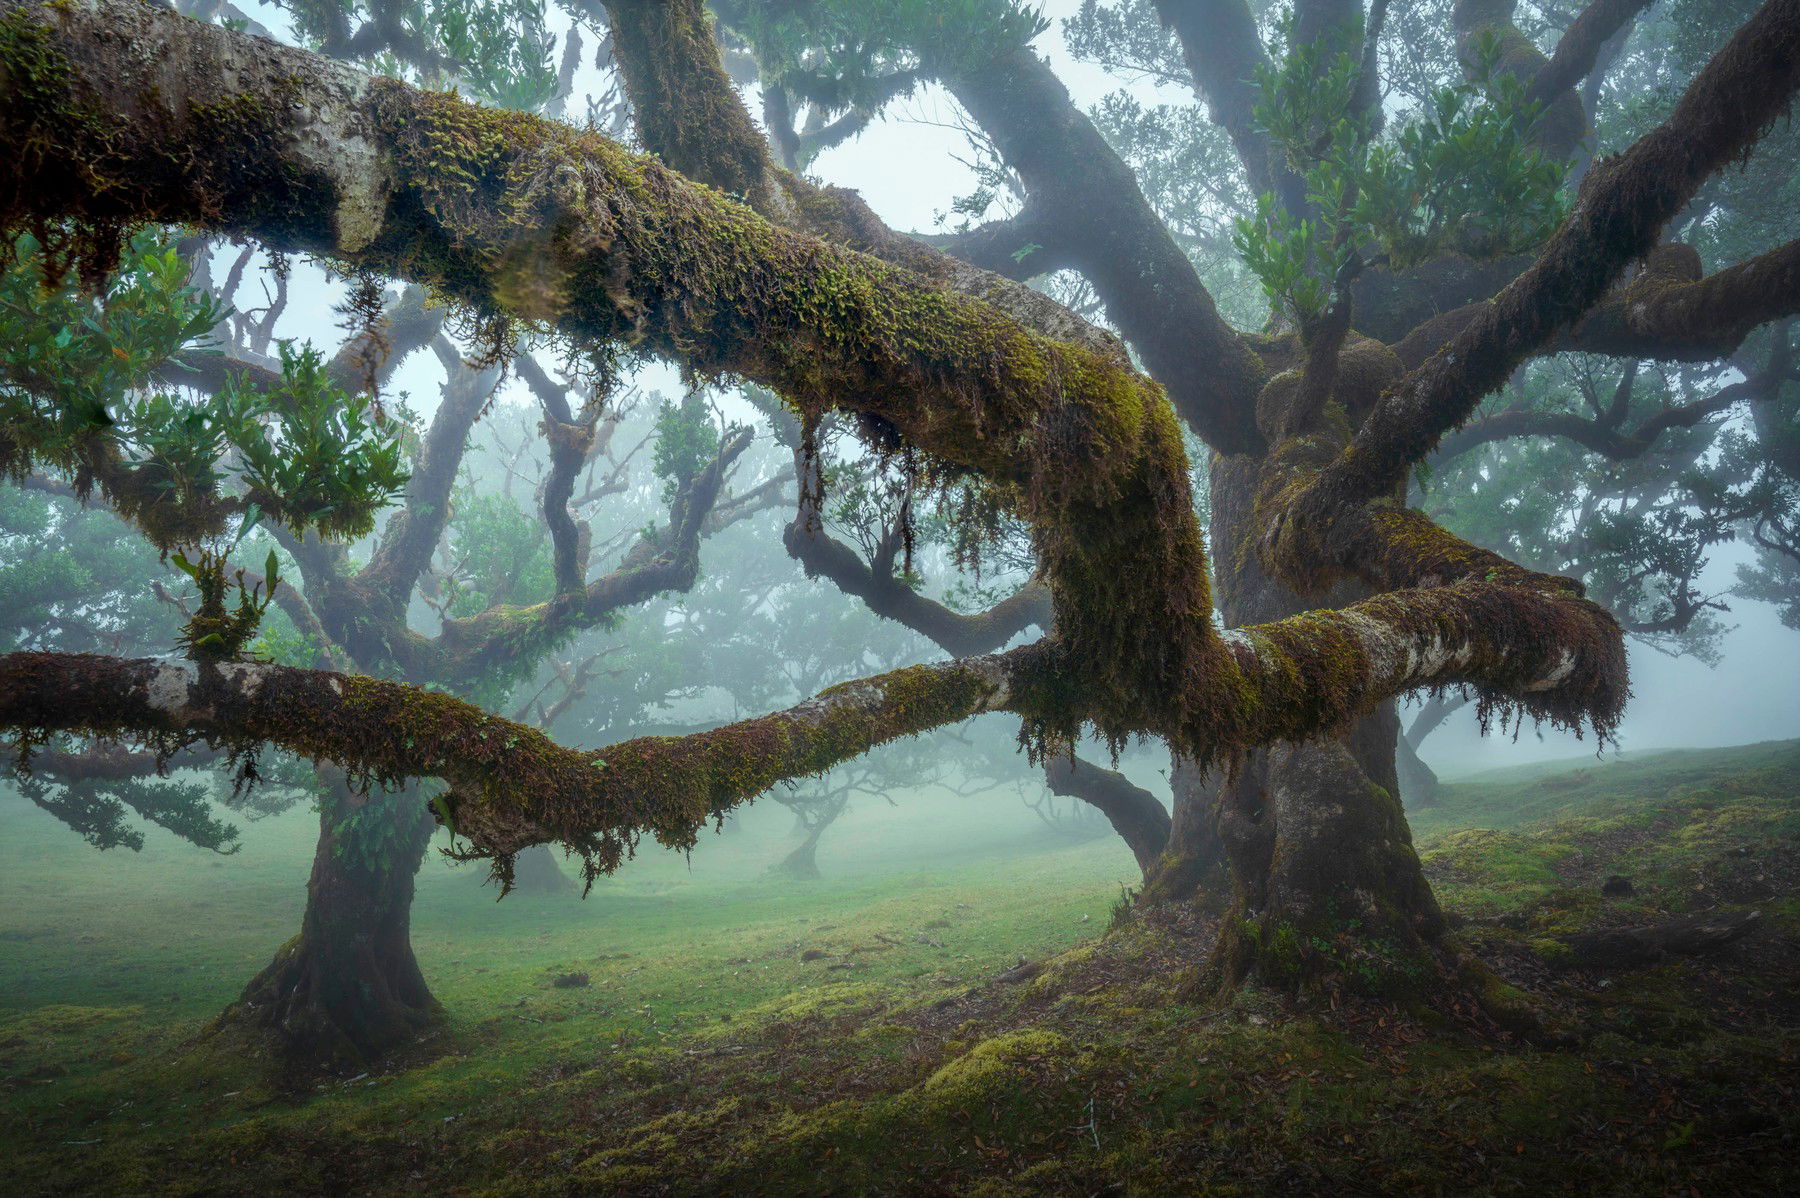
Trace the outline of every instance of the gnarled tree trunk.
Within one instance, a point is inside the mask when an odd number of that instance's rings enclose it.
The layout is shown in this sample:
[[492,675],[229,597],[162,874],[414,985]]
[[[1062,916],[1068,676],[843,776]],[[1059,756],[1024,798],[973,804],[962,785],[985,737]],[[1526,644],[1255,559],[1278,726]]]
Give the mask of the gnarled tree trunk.
[[794,828],[801,833],[801,841],[783,858],[770,867],[769,871],[799,881],[819,881],[819,840],[827,827],[831,826],[850,804],[850,791],[842,790],[812,802],[794,802],[788,804],[794,813]]
[[[1216,803],[1217,836],[1232,875],[1232,906],[1220,929],[1214,962],[1220,981],[1231,986],[1250,978],[1293,990],[1329,986],[1388,991],[1411,989],[1435,974],[1428,950],[1442,932],[1442,914],[1422,872],[1400,804],[1395,755],[1400,725],[1392,702],[1385,702],[1337,736],[1250,752],[1229,780],[1204,789],[1201,796]],[[1227,627],[1240,627],[1323,606],[1341,606],[1363,597],[1355,587],[1340,586],[1321,599],[1298,595],[1262,571],[1249,540],[1259,528],[1252,511],[1260,470],[1257,460],[1216,458],[1212,474],[1213,551],[1220,566],[1218,596]],[[1185,819],[1197,823],[1203,813],[1188,812]]]
[[808,881],[819,880],[822,876],[816,862],[816,852],[817,846],[828,822],[822,822],[807,830],[802,840],[781,861],[771,868],[771,872],[797,880]]
[[[366,1066],[413,1041],[440,1018],[440,1008],[427,987],[410,943],[410,913],[416,875],[434,828],[429,807],[407,794],[359,796],[339,776],[321,812],[321,826],[301,929],[220,1017],[218,1026],[242,1025],[274,1035],[290,1071],[347,1070]],[[383,808],[359,820],[346,818],[365,803]]]
[[1399,794],[1407,808],[1421,808],[1434,806],[1438,803],[1440,781],[1434,770],[1422,759],[1408,736],[1403,735],[1396,742],[1396,765],[1400,789]]
[[1228,891],[1226,860],[1215,817],[1221,787],[1227,784],[1225,774],[1219,769],[1202,770],[1191,762],[1178,758],[1173,761],[1170,776],[1173,802],[1166,847],[1147,871],[1140,899],[1144,903],[1193,902],[1206,907],[1222,907]]

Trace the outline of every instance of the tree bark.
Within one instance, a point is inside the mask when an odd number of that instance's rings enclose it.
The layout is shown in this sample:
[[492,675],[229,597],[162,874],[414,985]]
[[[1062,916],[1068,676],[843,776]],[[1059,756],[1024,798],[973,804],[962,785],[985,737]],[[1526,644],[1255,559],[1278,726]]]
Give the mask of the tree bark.
[[1434,770],[1422,759],[1408,737],[1403,736],[1396,742],[1396,763],[1400,788],[1399,793],[1404,805],[1409,808],[1435,806],[1438,801],[1440,781]]
[[[1298,991],[1323,986],[1387,991],[1435,978],[1428,951],[1442,930],[1441,913],[1421,870],[1399,802],[1395,750],[1400,728],[1392,701],[1380,704],[1336,734],[1301,745],[1283,743],[1249,753],[1230,777],[1217,778],[1189,799],[1216,804],[1215,812],[1178,814],[1178,822],[1215,818],[1217,842],[1230,863],[1232,905],[1221,925],[1212,963],[1222,985],[1233,987],[1248,979]],[[1221,564],[1216,590],[1228,626],[1283,619],[1320,605],[1321,596],[1302,596],[1263,571],[1250,544],[1259,532],[1254,499],[1263,482],[1264,463],[1246,458],[1216,459],[1211,473],[1213,560]],[[1361,597],[1354,584],[1340,584],[1322,598],[1327,605],[1342,606]]]
[[1241,782],[1242,775],[1230,780],[1221,768],[1203,769],[1189,759],[1174,759],[1170,775],[1173,800],[1167,844],[1157,861],[1148,869],[1139,901],[1149,904],[1179,901],[1192,902],[1205,907],[1222,906],[1229,887],[1224,850],[1215,818],[1223,788]]
[[1140,866],[1147,874],[1156,866],[1168,844],[1170,832],[1170,815],[1151,793],[1137,786],[1122,774],[1067,755],[1058,755],[1045,762],[1045,780],[1053,794],[1080,799],[1097,809],[1132,850]]
[[[293,1074],[364,1069],[408,1045],[441,1018],[440,1008],[427,987],[410,943],[410,913],[416,876],[434,828],[428,810],[401,796],[356,796],[340,776],[321,812],[321,827],[301,930],[245,988],[239,999],[220,1016],[215,1028],[240,1026],[275,1034],[285,1069]],[[389,807],[373,819],[353,822],[345,819],[365,803]]]

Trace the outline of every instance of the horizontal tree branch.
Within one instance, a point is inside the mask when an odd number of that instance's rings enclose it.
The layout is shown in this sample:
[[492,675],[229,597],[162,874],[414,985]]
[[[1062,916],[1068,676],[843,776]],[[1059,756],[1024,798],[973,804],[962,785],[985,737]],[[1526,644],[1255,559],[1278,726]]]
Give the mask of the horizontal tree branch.
[[1611,461],[1625,461],[1639,457],[1652,448],[1664,433],[1677,428],[1688,428],[1739,403],[1773,398],[1779,391],[1779,381],[1773,387],[1765,375],[1725,386],[1704,399],[1668,406],[1648,416],[1632,429],[1623,429],[1602,418],[1587,418],[1574,413],[1519,410],[1500,412],[1470,423],[1445,437],[1439,444],[1436,457],[1447,459],[1495,441],[1528,436],[1563,437]]
[[452,696],[382,679],[259,663],[200,666],[184,661],[33,653],[0,654],[0,726],[38,736],[58,732],[157,739],[166,750],[197,738],[242,750],[268,743],[310,758],[337,761],[364,782],[393,783],[408,777],[439,776],[453,787],[438,809],[456,831],[485,851],[505,856],[539,841],[560,839],[585,853],[591,870],[613,869],[646,832],[673,847],[691,846],[702,826],[783,779],[817,773],[888,741],[1008,705],[1010,677],[1027,655],[1017,650],[1010,656],[915,667],[837,687],[786,711],[680,738],[638,738],[595,753],[561,748],[536,729],[495,716]]
[[[0,224],[71,220],[80,228],[155,219],[256,236],[278,247],[322,253],[362,268],[426,282],[476,308],[554,327],[580,344],[620,343],[681,361],[698,375],[739,377],[771,386],[804,411],[845,408],[881,419],[919,450],[998,484],[1032,526],[1082,697],[1120,734],[1173,718],[1220,653],[1178,421],[1159,387],[1131,370],[1115,340],[1054,340],[911,270],[772,226],[749,209],[595,133],[370,78],[307,53],[190,21],[132,0],[0,1],[0,11],[37,50],[0,72],[0,148],[16,155],[15,186],[0,189]],[[1109,565],[1120,550],[1133,554],[1133,572]]]
[[[1795,241],[1703,277],[1697,252],[1682,243],[1666,243],[1649,252],[1644,267],[1629,281],[1613,290],[1579,321],[1533,349],[1534,354],[1573,351],[1659,361],[1708,361],[1730,356],[1754,329],[1800,312],[1800,242]],[[1486,301],[1462,306],[1418,324],[1393,349],[1409,367],[1418,367],[1485,316]]]
[[1048,631],[1051,623],[1051,598],[1048,588],[1034,579],[984,612],[961,613],[923,595],[891,573],[879,573],[852,549],[829,535],[816,520],[809,520],[803,511],[783,532],[789,554],[803,565],[808,577],[823,577],[845,594],[861,600],[872,612],[921,634],[955,657],[995,651],[1033,624]]
[[[835,687],[793,709],[678,738],[640,738],[590,753],[562,748],[533,728],[494,716],[449,695],[387,680],[260,663],[199,666],[183,661],[40,653],[0,654],[0,726],[36,737],[56,732],[139,737],[170,749],[198,738],[239,749],[271,744],[314,759],[330,759],[377,783],[431,775],[451,783],[439,814],[480,853],[504,857],[532,844],[557,839],[585,855],[591,873],[615,868],[645,832],[674,847],[692,846],[699,828],[779,781],[820,772],[888,741],[991,711],[1038,711],[1065,674],[1055,648],[1039,642],[997,655],[913,667]],[[1380,701],[1417,688],[1471,683],[1535,716],[1609,732],[1625,699],[1623,651],[1610,615],[1583,601],[1502,583],[1467,582],[1428,590],[1389,593],[1343,609],[1314,612],[1227,633],[1228,663],[1207,687],[1234,734],[1196,756],[1221,760],[1279,740],[1299,741],[1342,728]]]

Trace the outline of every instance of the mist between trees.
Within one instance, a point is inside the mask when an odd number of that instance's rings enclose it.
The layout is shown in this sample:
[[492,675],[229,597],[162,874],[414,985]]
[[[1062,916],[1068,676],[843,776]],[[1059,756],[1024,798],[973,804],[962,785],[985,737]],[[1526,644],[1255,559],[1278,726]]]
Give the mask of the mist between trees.
[[[1800,305],[1791,94],[1800,80],[1800,4],[1598,1],[1578,11],[1514,3],[1088,2],[1051,18],[1008,0],[764,3],[631,0],[424,6],[0,0],[0,215],[11,247],[0,289],[1,714],[20,794],[101,850],[141,848],[148,823],[216,854],[235,851],[241,823],[310,804],[319,830],[302,926],[212,1027],[272,1042],[295,1076],[382,1060],[446,1019],[410,943],[415,876],[437,846],[504,891],[600,893],[638,852],[695,853],[748,817],[790,825],[767,867],[798,885],[841,867],[833,829],[918,807],[920,847],[954,846],[965,810],[1004,805],[1017,837],[1093,843],[1126,866],[1125,910],[1197,913],[1210,923],[1175,965],[1184,993],[1466,1000],[1515,1020],[1514,998],[1451,928],[1415,853],[1406,813],[1437,801],[1431,736],[1451,718],[1500,734],[1543,726],[1607,745],[1631,717],[1628,649],[1704,662],[1730,687],[1733,606],[1759,603],[1800,627],[1800,393],[1790,323]],[[935,229],[890,228],[881,195],[832,186],[831,164],[919,104],[948,109],[969,190],[947,183]],[[1077,101],[1041,50],[1117,84]],[[1786,630],[1756,649],[1792,661]]]

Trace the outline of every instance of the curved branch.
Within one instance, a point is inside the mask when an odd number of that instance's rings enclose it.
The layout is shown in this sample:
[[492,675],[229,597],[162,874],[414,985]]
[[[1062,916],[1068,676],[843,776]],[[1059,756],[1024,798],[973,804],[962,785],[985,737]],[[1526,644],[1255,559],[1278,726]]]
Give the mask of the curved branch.
[[1649,252],[1666,222],[1677,214],[1707,177],[1748,150],[1770,123],[1786,110],[1800,78],[1800,0],[1769,0],[1695,78],[1669,118],[1622,155],[1597,164],[1584,183],[1575,209],[1529,270],[1478,311],[1464,329],[1382,398],[1342,455],[1317,479],[1305,518],[1320,522],[1347,504],[1394,491],[1410,465],[1421,459],[1523,360],[1594,308],[1630,261]]
[[[892,740],[990,711],[1036,711],[1063,670],[1053,649],[1038,643],[996,655],[912,667],[836,687],[786,711],[679,738],[641,738],[591,753],[560,748],[537,730],[487,713],[449,695],[386,680],[259,663],[204,666],[180,661],[40,653],[0,654],[0,726],[38,736],[52,732],[157,738],[170,747],[198,738],[242,748],[272,744],[384,783],[415,776],[440,776],[452,785],[438,812],[482,854],[505,857],[535,843],[558,839],[585,854],[590,874],[613,869],[646,831],[672,847],[692,846],[698,829],[781,780],[817,773]],[[1236,740],[1208,745],[1210,758],[1281,740],[1304,740],[1344,726],[1375,704],[1410,689],[1467,682],[1508,694],[1532,714],[1571,724],[1590,718],[1605,733],[1623,700],[1623,652],[1609,616],[1591,605],[1591,624],[1572,618],[1568,600],[1507,584],[1467,584],[1379,596],[1347,608],[1306,614],[1229,633],[1230,665],[1209,684],[1216,703],[1238,703]]]
[[1525,98],[1528,103],[1547,104],[1581,84],[1594,69],[1606,44],[1632,23],[1655,0],[1593,0],[1565,30],[1550,58],[1531,77]]
[[816,186],[778,167],[725,72],[716,40],[699,0],[612,0],[606,7],[617,55],[643,143],[684,175],[742,197],[766,220],[876,257],[916,273],[960,295],[981,300],[1038,333],[1128,363],[1119,341],[1044,295],[1002,274],[975,268],[889,228],[854,190]]
[[23,653],[0,655],[0,726],[40,735],[50,732],[161,737],[168,748],[196,738],[245,749],[268,743],[308,757],[337,761],[365,781],[388,783],[415,776],[444,777],[453,789],[439,801],[439,814],[482,849],[504,857],[534,843],[560,838],[587,854],[589,874],[615,867],[646,831],[670,846],[691,846],[703,825],[783,779],[818,773],[890,740],[1007,705],[1011,677],[1031,655],[1016,650],[1008,656],[915,667],[840,686],[788,710],[682,738],[641,738],[594,753],[561,748],[536,729],[495,716],[446,694],[381,679],[258,663],[201,667],[173,660]]
[[790,555],[802,564],[808,577],[822,577],[833,583],[839,591],[862,600],[869,610],[923,635],[954,656],[996,651],[1023,630],[1034,625],[1048,630],[1051,620],[1051,595],[1043,582],[1032,580],[985,612],[962,614],[921,594],[890,572],[878,573],[851,548],[830,536],[803,512],[784,531],[784,542]]
[[1213,122],[1223,128],[1233,144],[1254,192],[1274,192],[1289,211],[1298,214],[1306,211],[1304,183],[1283,167],[1253,111],[1261,97],[1255,79],[1258,70],[1268,64],[1255,19],[1246,0],[1154,0],[1163,23],[1174,30],[1191,73],[1194,90],[1207,100]]
[[1585,418],[1572,413],[1518,410],[1501,412],[1469,424],[1442,439],[1436,452],[1439,458],[1450,458],[1490,442],[1525,436],[1564,437],[1611,461],[1633,460],[1650,450],[1665,432],[1678,428],[1689,428],[1737,404],[1775,398],[1779,394],[1780,378],[1764,374],[1726,386],[1708,398],[1666,407],[1645,418],[1634,429],[1622,430],[1606,418]]
[[[23,61],[0,73],[0,149],[16,154],[18,185],[0,193],[0,225],[37,218],[92,223],[155,219],[254,233],[277,245],[329,254],[370,270],[426,281],[486,312],[506,309],[588,343],[618,341],[680,360],[700,376],[735,375],[778,388],[800,409],[844,407],[881,418],[918,449],[1003,486],[1035,529],[1043,569],[1059,598],[1059,629],[1079,675],[1074,686],[1120,734],[1183,706],[1220,654],[1178,422],[1159,388],[1130,369],[1117,342],[1095,333],[1080,346],[1034,333],[1000,310],[905,269],[771,226],[746,207],[590,132],[425,92],[127,0],[0,1],[0,8],[33,30],[63,73],[26,88]],[[250,112],[255,138],[221,137],[210,113]],[[121,182],[97,192],[85,180],[97,168]],[[1125,574],[1108,563],[1129,552],[1137,569]]]
[[1135,175],[1078,107],[1049,65],[1027,46],[1009,47],[944,80],[1023,179],[1030,195],[1028,207],[1051,231],[1047,241],[1094,285],[1111,318],[1154,376],[1165,383],[1178,410],[1197,435],[1221,453],[1256,452],[1264,445],[1255,421],[1255,398],[1268,372],[1242,337],[1226,323],[1194,267],[1143,195]]
[[573,592],[583,588],[589,544],[586,524],[577,522],[569,508],[577,476],[594,453],[601,407],[596,403],[577,420],[568,403],[566,388],[554,383],[529,354],[516,363],[519,376],[537,396],[545,412],[541,428],[550,449],[550,469],[541,486],[541,510],[551,538],[554,580],[557,592]]
[[1079,799],[1101,812],[1132,851],[1140,868],[1147,874],[1157,864],[1168,844],[1172,824],[1168,811],[1152,793],[1137,786],[1122,774],[1091,763],[1072,755],[1055,755],[1044,762],[1045,781],[1054,794]]
[[403,504],[388,522],[367,566],[359,574],[360,588],[384,595],[389,606],[400,612],[426,568],[451,515],[450,499],[471,429],[485,410],[501,380],[498,367],[478,371],[464,365],[457,350],[439,337],[446,368],[443,399],[422,442],[409,479]]
[[753,435],[746,429],[727,439],[709,464],[697,474],[671,506],[678,522],[664,533],[643,535],[628,553],[619,568],[583,586],[561,590],[549,600],[529,607],[494,606],[466,619],[447,619],[431,647],[441,676],[461,678],[502,663],[537,662],[541,651],[575,632],[602,622],[614,613],[666,592],[691,590],[699,572],[699,541],[731,465],[750,443]]

